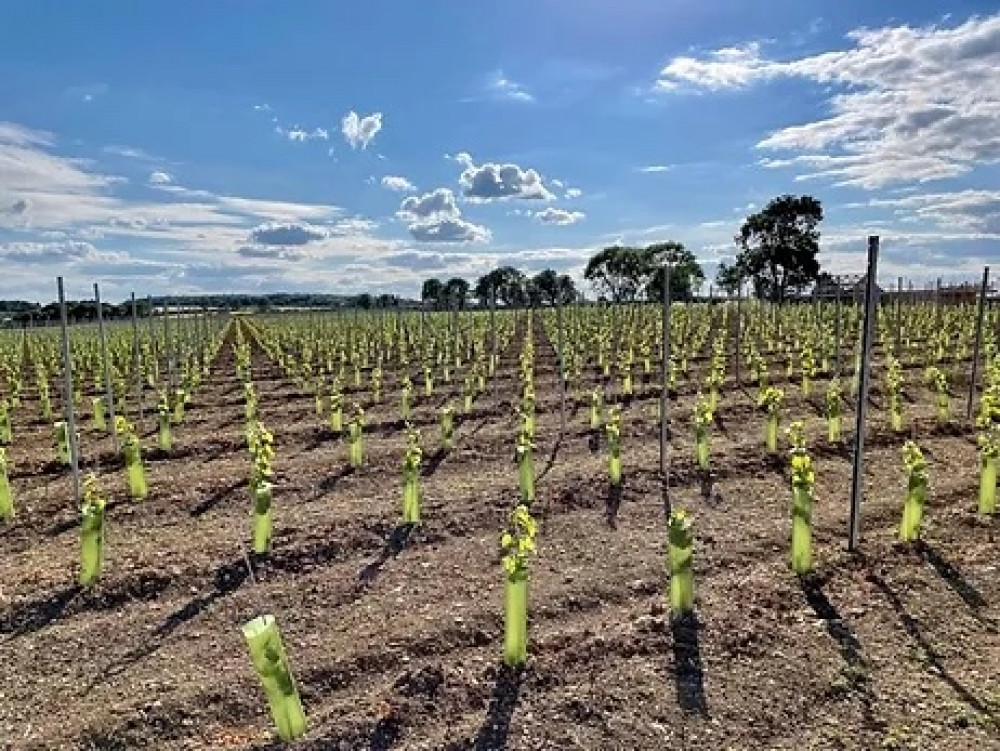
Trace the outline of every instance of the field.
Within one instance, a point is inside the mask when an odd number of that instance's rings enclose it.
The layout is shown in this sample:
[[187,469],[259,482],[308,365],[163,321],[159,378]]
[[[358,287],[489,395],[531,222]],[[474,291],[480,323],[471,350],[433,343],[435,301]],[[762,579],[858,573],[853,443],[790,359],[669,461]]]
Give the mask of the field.
[[[310,725],[301,749],[1000,749],[1000,584],[994,518],[977,513],[980,462],[976,426],[964,417],[974,306],[948,309],[943,325],[932,305],[903,310],[902,431],[891,429],[884,373],[894,330],[893,310],[883,311],[868,417],[861,550],[847,552],[854,399],[849,395],[859,311],[844,306],[844,441],[828,442],[825,397],[833,361],[832,306],[814,328],[812,306],[791,306],[773,318],[769,309],[745,306],[740,337],[756,337],[773,383],[783,389],[782,427],[802,418],[816,473],[812,573],[798,577],[789,569],[790,489],[787,442],[776,455],[764,450],[764,415],[745,364],[737,387],[733,359],[734,307],[687,305],[673,312],[674,356],[686,360],[670,397],[671,435],[669,490],[659,472],[659,310],[654,306],[605,313],[593,308],[566,309],[564,336],[575,366],[561,432],[556,312],[498,312],[496,372],[477,371],[493,337],[486,313],[356,317],[299,313],[175,324],[179,359],[210,355],[169,450],[158,450],[155,409],[136,422],[150,487],[148,499],[131,500],[121,457],[88,418],[98,352],[92,327],[79,327],[74,355],[84,386],[80,420],[81,463],[108,497],[103,575],[92,587],[79,586],[80,517],[69,469],[57,461],[51,419],[42,419],[34,366],[59,354],[54,333],[11,334],[3,354],[25,381],[8,454],[17,515],[0,526],[0,747],[14,749],[267,749],[280,747],[240,626],[264,612],[277,619]],[[537,552],[530,560],[529,658],[523,669],[504,666],[504,580],[499,536],[520,496],[515,451],[528,341],[534,390]],[[259,420],[274,434],[274,541],[268,554],[250,554],[251,511],[244,379],[237,372],[241,341],[259,403]],[[695,615],[672,617],[668,595],[666,506],[688,510],[694,529]],[[315,377],[327,390],[344,346],[348,365],[343,380],[345,423],[353,401],[364,405],[364,467],[350,469],[345,441],[316,410]],[[414,377],[412,424],[421,430],[422,523],[401,523],[402,467],[407,444],[399,403],[404,372]],[[908,437],[917,441],[928,463],[930,490],[920,542],[897,542],[907,478],[899,450]],[[623,484],[610,486],[605,427],[590,428],[590,393],[596,385],[622,409]],[[711,423],[711,470],[697,469],[691,413],[714,360],[725,367]],[[952,396],[951,418],[942,420],[923,369],[938,357]],[[131,384],[131,328],[113,329],[112,358]],[[151,342],[157,384],[166,379],[164,334],[159,327],[140,333]],[[446,403],[456,407],[455,448],[439,448],[438,420]],[[810,344],[824,354],[804,395],[799,352]],[[485,388],[464,413],[465,375],[484,372]],[[435,344],[433,394],[424,391],[425,336]],[[376,351],[384,353],[382,397],[375,402],[370,380]],[[631,345],[634,395],[623,394],[620,362]],[[49,367],[54,409],[60,411],[58,368]],[[394,331],[411,344],[408,357],[399,356]],[[995,355],[990,321],[986,357]],[[784,351],[795,354],[790,378]],[[599,357],[612,362],[606,378]]]

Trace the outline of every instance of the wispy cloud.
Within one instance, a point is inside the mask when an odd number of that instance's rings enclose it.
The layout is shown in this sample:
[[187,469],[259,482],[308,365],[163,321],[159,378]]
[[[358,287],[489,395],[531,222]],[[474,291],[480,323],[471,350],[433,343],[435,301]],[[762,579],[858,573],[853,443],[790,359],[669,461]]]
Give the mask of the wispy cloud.
[[487,95],[492,98],[523,103],[535,103],[535,97],[526,90],[524,86],[505,76],[502,70],[498,70],[491,74],[486,86]]
[[673,170],[675,168],[671,165],[661,165],[658,164],[654,165],[649,165],[636,168],[637,172],[649,174],[665,173]]
[[1000,15],[971,19],[955,27],[930,26],[919,28],[903,26],[856,30],[847,35],[853,47],[784,61],[765,58],[758,43],[718,50],[701,57],[675,57],[660,72],[653,90],[666,94],[696,91],[741,90],[759,82],[782,78],[801,78],[832,87],[829,102],[831,117],[780,129],[758,143],[760,150],[793,152],[789,159],[762,159],[762,167],[797,169],[800,179],[829,178],[840,184],[872,189],[896,183],[955,178],[981,165],[1000,162],[1000,75]]

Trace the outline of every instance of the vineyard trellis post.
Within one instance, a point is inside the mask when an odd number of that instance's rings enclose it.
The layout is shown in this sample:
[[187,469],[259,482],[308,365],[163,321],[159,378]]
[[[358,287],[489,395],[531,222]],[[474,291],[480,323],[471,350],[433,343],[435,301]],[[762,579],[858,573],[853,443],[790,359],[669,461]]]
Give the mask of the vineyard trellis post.
[[936,329],[940,332],[943,312],[941,302],[941,293],[942,281],[939,276],[936,280],[934,300],[936,319]]
[[972,418],[978,373],[978,369],[981,347],[982,333],[989,281],[989,268],[987,265],[984,269],[978,305],[973,353],[967,403],[967,420]]
[[903,277],[899,276],[897,282],[897,296],[895,308],[895,350],[894,354],[897,359],[901,359],[902,353],[902,309],[903,303],[902,299],[903,295]]
[[563,308],[561,291],[558,292],[556,299],[557,349],[557,374],[559,379],[560,395],[560,438],[564,435],[565,431],[566,415],[566,386],[564,356]]
[[131,299],[132,331],[133,337],[133,366],[137,407],[138,421],[140,424],[143,419],[143,382],[141,370],[141,357],[138,327],[136,298],[134,292],[131,292]]
[[835,372],[836,378],[840,378],[842,369],[842,284],[838,277],[836,286],[835,325],[835,341],[836,359]]
[[111,377],[106,334],[104,323],[102,305],[98,282],[93,284],[94,296],[97,309],[98,330],[100,341],[106,399],[108,412],[110,417],[112,442],[114,451],[117,455],[119,447],[116,425],[116,416],[113,385]]
[[498,397],[499,391],[498,379],[499,373],[499,368],[497,348],[497,340],[495,316],[496,312],[496,291],[495,286],[491,285],[489,295],[489,316],[490,338],[490,371],[492,379],[492,388],[494,397]]
[[740,361],[741,316],[742,310],[742,291],[743,283],[741,278],[737,287],[737,295],[735,319],[735,338],[734,347],[735,369],[735,385],[738,390],[741,386]]
[[865,301],[861,348],[861,359],[857,399],[850,512],[848,551],[855,552],[860,541],[861,525],[860,517],[863,487],[865,424],[867,413],[870,372],[870,364],[878,302],[877,270],[879,247],[879,236],[869,236],[868,241],[868,258]]
[[665,495],[665,501],[669,513],[669,505],[666,499],[666,494],[669,484],[669,392],[671,357],[671,304],[670,285],[671,267],[669,263],[664,266],[662,298],[662,352],[661,356],[660,433],[660,468]]
[[70,452],[72,477],[75,503],[79,506],[81,495],[81,489],[79,459],[79,448],[76,430],[75,413],[73,397],[73,375],[63,277],[59,276],[57,280],[57,285],[62,333],[62,350],[64,373],[64,415],[66,422]]

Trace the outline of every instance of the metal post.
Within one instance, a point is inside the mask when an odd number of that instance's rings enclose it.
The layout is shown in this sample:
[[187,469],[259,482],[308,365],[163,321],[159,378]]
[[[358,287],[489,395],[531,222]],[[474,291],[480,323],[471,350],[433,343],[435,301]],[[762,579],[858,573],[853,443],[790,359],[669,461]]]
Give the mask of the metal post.
[[144,386],[141,369],[141,352],[138,328],[138,322],[137,305],[134,291],[131,295],[131,303],[133,338],[133,366],[135,382],[138,420],[140,424],[143,419],[143,406]]
[[936,315],[936,330],[940,331],[942,320],[942,316],[943,312],[941,304],[941,295],[942,281],[939,276],[936,280],[934,303]]
[[835,374],[836,378],[840,378],[842,367],[842,286],[839,276],[837,279],[836,301],[835,336],[836,358],[836,369]]
[[862,344],[861,368],[857,400],[852,484],[851,493],[848,549],[853,552],[857,550],[860,541],[861,527],[860,511],[863,494],[863,468],[865,429],[870,373],[870,363],[875,320],[877,316],[877,297],[878,289],[876,281],[879,246],[879,236],[869,236],[868,241],[868,263]]
[[566,386],[564,352],[564,342],[563,321],[561,293],[557,298],[556,303],[557,343],[558,350],[557,355],[557,363],[560,388],[560,435],[563,435],[565,431],[566,413]]
[[108,355],[107,341],[103,318],[102,304],[98,284],[94,282],[94,297],[97,308],[98,327],[101,344],[101,353],[103,364],[106,397],[111,426],[112,443],[115,453],[119,452],[119,447],[116,426],[116,416],[113,386],[110,371],[110,366]]
[[496,292],[495,287],[491,286],[489,294],[489,315],[490,337],[490,356],[492,379],[492,389],[495,397],[498,395],[499,388],[498,381],[498,370],[499,366],[497,348],[497,338],[495,322],[496,302]]
[[662,362],[661,367],[662,375],[661,379],[660,467],[664,488],[668,488],[669,476],[668,466],[669,462],[669,422],[668,418],[669,396],[669,387],[671,356],[671,304],[670,287],[671,267],[667,263],[664,267],[662,298],[663,303],[662,320]]
[[741,329],[742,291],[742,281],[741,279],[737,289],[736,315],[735,324],[735,341],[734,345],[735,365],[735,385],[738,390],[741,385],[740,362],[741,353],[740,349]]
[[981,347],[981,342],[986,299],[989,281],[989,266],[984,268],[981,290],[978,305],[976,328],[972,363],[967,405],[967,418],[971,420],[973,412],[973,405],[976,392],[976,385],[978,374],[978,369]]
[[72,365],[63,277],[59,276],[57,280],[58,297],[62,330],[62,351],[64,367],[64,415],[66,423],[70,448],[72,476],[75,503],[79,505],[81,497],[81,490],[79,460],[79,449],[76,430],[73,396],[73,382]]
[[895,308],[895,322],[896,326],[895,335],[895,357],[902,362],[902,305],[903,283],[903,277],[899,276],[897,284],[897,296]]

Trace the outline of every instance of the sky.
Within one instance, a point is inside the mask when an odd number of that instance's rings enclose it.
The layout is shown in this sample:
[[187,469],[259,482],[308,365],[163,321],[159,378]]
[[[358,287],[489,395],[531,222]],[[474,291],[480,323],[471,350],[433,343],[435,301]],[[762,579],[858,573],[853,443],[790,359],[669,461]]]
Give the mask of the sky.
[[881,0],[877,3],[773,0],[739,4],[730,0],[465,0],[373,0],[367,3],[169,0],[66,2],[0,0],[0,298],[52,300],[56,275],[64,275],[69,296],[83,297],[97,281],[110,301],[136,294],[232,292],[418,293],[423,278],[476,277],[503,263],[534,273],[548,266],[580,278],[588,257],[606,245],[679,241],[696,254],[711,280],[719,262],[731,259],[741,221],[776,195],[809,193],[824,204],[820,260],[833,273],[863,273],[867,235],[881,236],[880,279],[972,279],[1000,260],[1000,10],[997,1]]

